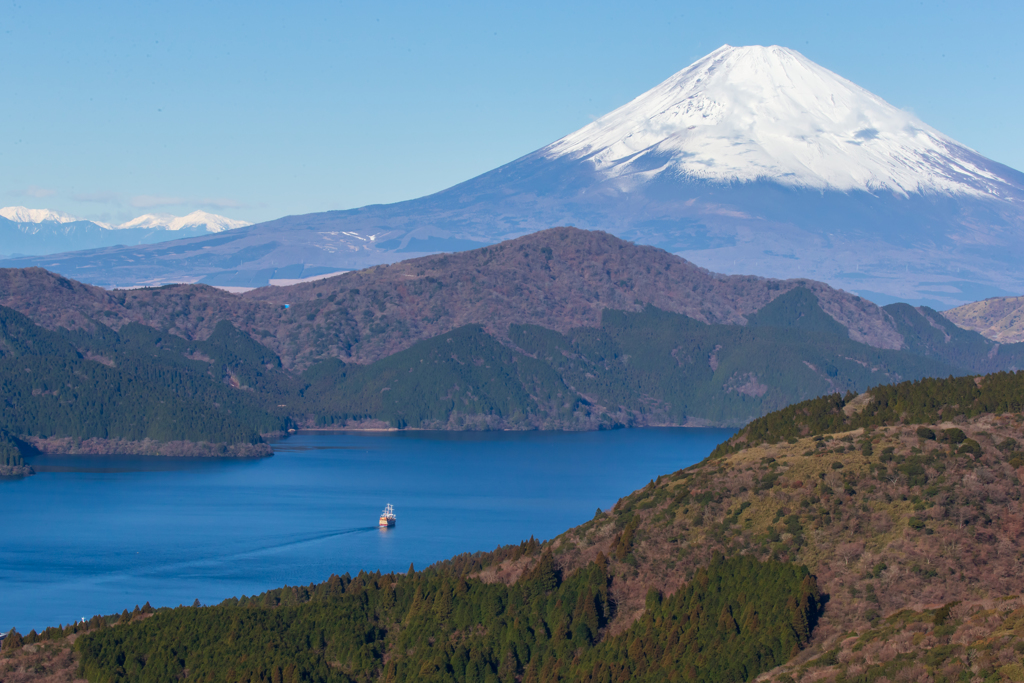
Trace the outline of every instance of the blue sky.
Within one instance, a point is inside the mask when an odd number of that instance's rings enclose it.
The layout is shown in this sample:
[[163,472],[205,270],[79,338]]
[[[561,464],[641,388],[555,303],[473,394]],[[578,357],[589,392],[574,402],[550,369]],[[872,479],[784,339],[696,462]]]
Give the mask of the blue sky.
[[250,221],[408,199],[440,190],[531,152],[624,103],[720,45],[777,44],[791,47],[997,161],[1024,171],[1020,113],[1024,108],[1024,2],[599,2],[288,2],[31,2],[0,0],[0,204],[56,209],[98,220],[119,221],[147,212],[187,213],[199,208]]

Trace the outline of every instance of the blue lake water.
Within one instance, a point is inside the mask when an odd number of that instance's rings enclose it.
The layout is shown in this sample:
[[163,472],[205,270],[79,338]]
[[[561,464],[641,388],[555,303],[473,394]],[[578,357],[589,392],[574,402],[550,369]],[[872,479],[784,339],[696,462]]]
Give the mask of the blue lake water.
[[[40,456],[29,461],[40,474],[28,478],[0,481],[3,522],[0,531],[0,633],[16,626],[21,632],[134,607],[149,601],[154,606],[218,602],[230,596],[255,594],[274,587],[324,581],[332,574],[364,570],[405,571],[412,562],[418,568],[460,553],[487,550],[531,537],[547,539],[590,519],[598,507],[607,508],[654,477],[695,464],[734,432],[720,429],[637,429],[582,433],[540,432],[514,433],[314,433],[295,435],[275,445],[276,456],[258,460],[235,460],[73,456]],[[387,502],[394,504],[399,521],[394,529],[379,530],[375,523]]]

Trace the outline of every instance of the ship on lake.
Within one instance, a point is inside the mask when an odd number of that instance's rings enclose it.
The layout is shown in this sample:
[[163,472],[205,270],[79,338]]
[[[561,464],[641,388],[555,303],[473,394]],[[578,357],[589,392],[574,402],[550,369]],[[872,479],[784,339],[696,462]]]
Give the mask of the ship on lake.
[[397,517],[396,516],[392,505],[389,502],[386,506],[379,519],[379,527],[383,528],[395,526]]

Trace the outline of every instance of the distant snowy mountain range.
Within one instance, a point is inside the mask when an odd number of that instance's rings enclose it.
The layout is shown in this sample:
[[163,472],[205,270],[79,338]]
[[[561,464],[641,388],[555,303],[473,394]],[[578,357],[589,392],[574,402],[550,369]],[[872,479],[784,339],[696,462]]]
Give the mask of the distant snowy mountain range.
[[508,164],[434,195],[395,204],[288,217],[182,243],[9,261],[8,265],[41,265],[81,280],[106,285],[196,281],[227,285],[261,285],[276,277],[301,277],[395,261],[415,255],[472,248],[558,225],[604,230],[634,242],[661,247],[716,272],[821,280],[884,304],[897,299],[947,307],[985,297],[1024,293],[1024,273],[1018,262],[1024,251],[1024,174],[988,159],[791,49],[776,46],[722,47],[625,105],[566,137]]
[[[0,216],[10,221],[18,223],[42,223],[46,222],[59,223],[70,223],[84,221],[85,219],[74,217],[64,213],[47,209],[31,209],[21,206],[13,206],[9,207],[0,208]],[[97,222],[97,224],[107,227],[110,227],[106,224]]]
[[192,228],[204,228],[207,232],[216,233],[247,226],[252,224],[244,221],[230,219],[226,217],[197,210],[183,217],[178,217],[167,214],[146,214],[115,227],[119,229],[146,228],[176,231]]
[[186,236],[193,237],[244,227],[250,223],[198,210],[182,217],[165,214],[146,214],[119,225],[87,220],[49,209],[30,209],[22,206],[0,207],[0,255],[42,255],[121,245],[152,244]]

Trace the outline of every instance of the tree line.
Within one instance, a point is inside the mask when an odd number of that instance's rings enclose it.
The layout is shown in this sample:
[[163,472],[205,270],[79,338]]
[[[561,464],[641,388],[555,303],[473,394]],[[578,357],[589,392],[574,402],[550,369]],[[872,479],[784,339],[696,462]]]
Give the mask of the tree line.
[[624,632],[610,637],[601,631],[615,612],[607,560],[604,556],[563,578],[550,553],[545,551],[515,584],[485,583],[442,566],[404,575],[361,572],[357,577],[333,576],[323,584],[306,587],[286,587],[251,598],[231,599],[217,606],[158,610],[151,618],[93,630],[78,639],[82,672],[91,683],[149,682],[182,680],[298,682],[399,681],[522,682],[553,681],[743,681],[788,659],[808,642],[822,606],[815,579],[801,566],[746,557],[716,558],[685,586],[668,597],[651,590],[644,615]]
[[980,378],[972,377],[927,378],[890,385],[877,386],[869,390],[866,403],[848,414],[844,409],[857,395],[852,392],[831,394],[792,405],[752,421],[732,438],[718,447],[714,453],[723,454],[762,443],[776,443],[809,435],[818,435],[887,425],[910,424],[927,424],[971,418],[986,413],[1000,414],[1024,412],[1024,371],[993,373]]

